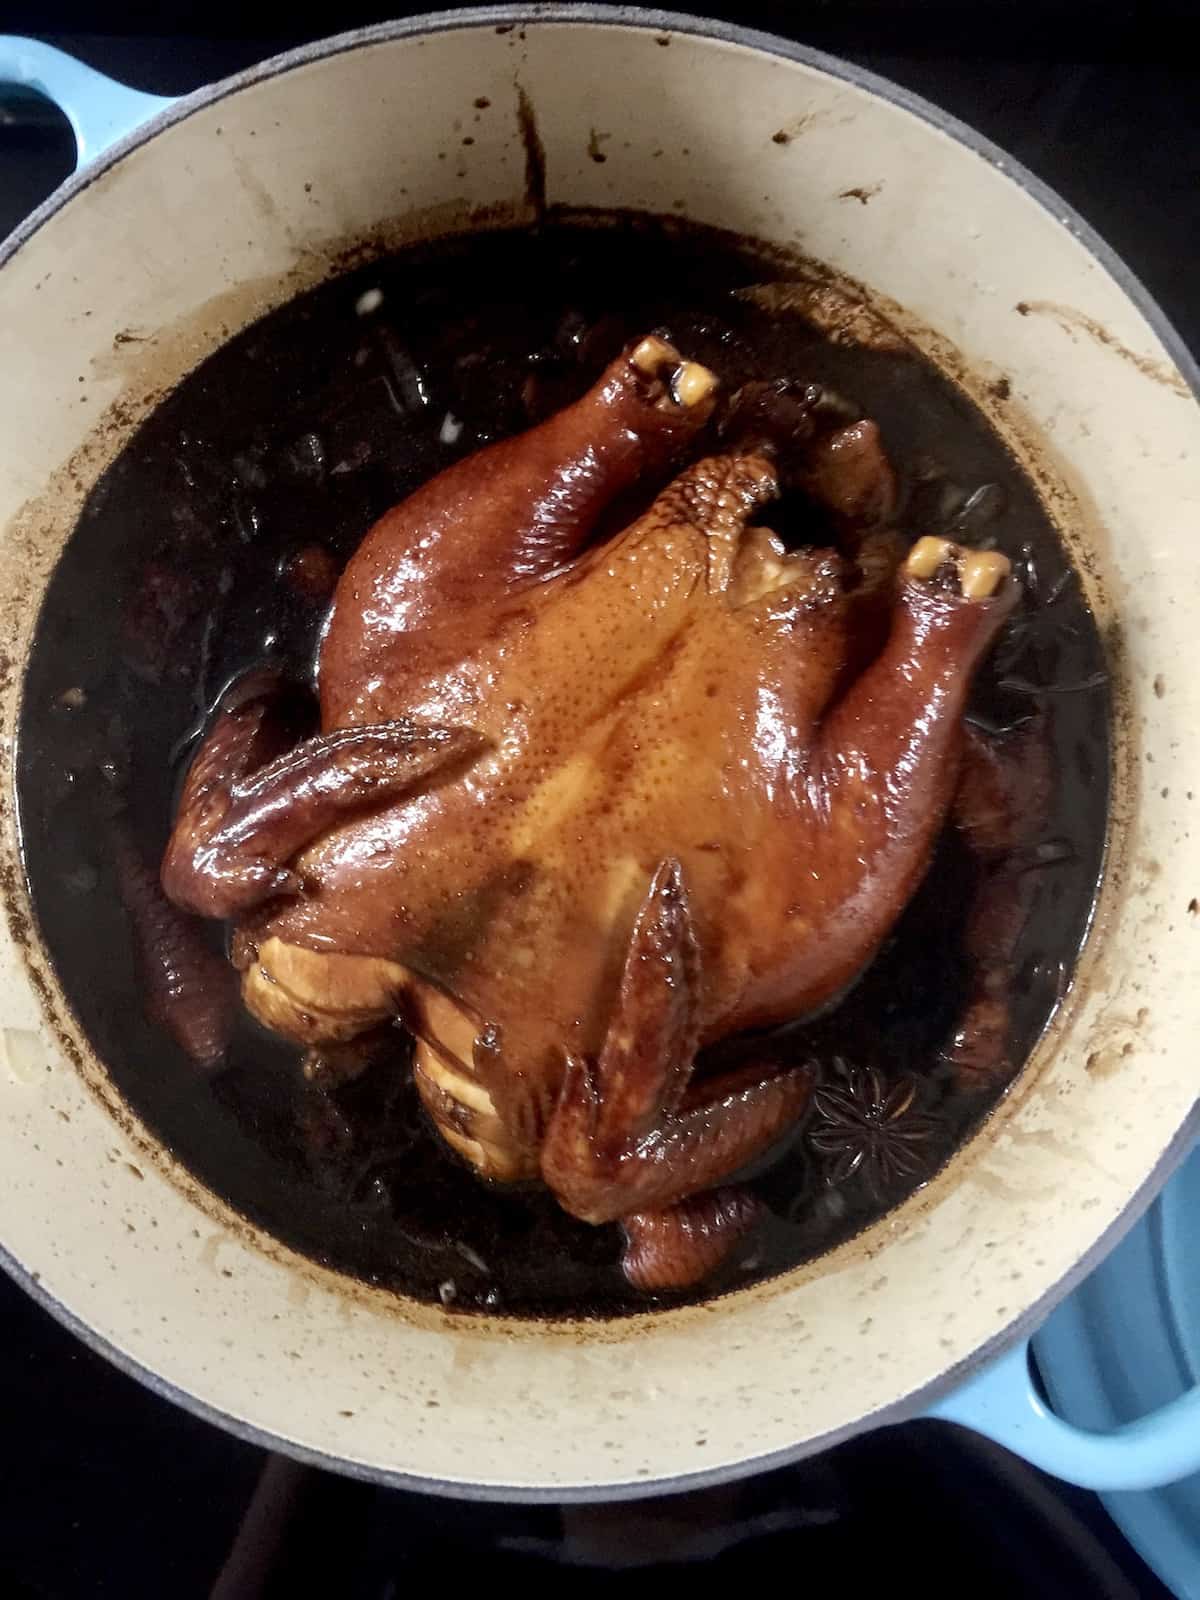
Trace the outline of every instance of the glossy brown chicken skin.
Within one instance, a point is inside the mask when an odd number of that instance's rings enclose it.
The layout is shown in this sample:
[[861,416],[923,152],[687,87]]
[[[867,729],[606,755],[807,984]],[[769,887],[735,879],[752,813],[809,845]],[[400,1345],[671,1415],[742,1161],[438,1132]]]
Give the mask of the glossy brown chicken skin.
[[[543,1179],[569,1211],[590,1222],[626,1220],[630,1278],[646,1287],[678,1287],[714,1266],[749,1225],[750,1206],[732,1190],[707,1193],[779,1138],[806,1109],[810,1074],[751,1049],[730,1073],[692,1078],[699,1048],[813,1011],[837,997],[871,959],[919,883],[957,785],[964,704],[973,673],[1014,600],[1005,558],[922,538],[898,570],[857,532],[841,550],[787,554],[763,524],[779,485],[767,428],[687,464],[642,512],[612,531],[614,509],[696,447],[712,407],[716,378],[653,337],[622,354],[583,399],[529,432],[460,461],[386,515],[368,535],[339,582],[320,654],[321,734],[295,745],[268,682],[248,682],[220,714],[191,771],[163,868],[164,888],[181,907],[237,918],[245,1003],[266,1024],[304,1043],[348,1039],[399,1015],[415,1030],[418,1087],[442,1135],[486,1177]],[[812,440],[808,472],[835,514],[888,499],[889,473],[870,423]]]

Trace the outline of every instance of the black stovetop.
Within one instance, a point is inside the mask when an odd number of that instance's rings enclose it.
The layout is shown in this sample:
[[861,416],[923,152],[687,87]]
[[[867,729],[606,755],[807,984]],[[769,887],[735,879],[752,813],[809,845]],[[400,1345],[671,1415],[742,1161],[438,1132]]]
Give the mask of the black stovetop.
[[[612,1592],[618,1567],[641,1564],[644,1577],[687,1579],[679,1564],[698,1561],[744,1585],[760,1579],[852,1595],[891,1591],[899,1578],[928,1595],[1166,1600],[1166,1592],[1123,1542],[1094,1497],[1052,1483],[994,1446],[938,1424],[912,1424],[854,1441],[814,1461],[729,1489],[589,1513],[461,1504],[374,1488],[270,1457],[173,1407],[108,1366],[0,1277],[0,1596],[66,1600],[324,1595],[344,1600],[384,1600],[420,1578],[494,1587],[503,1578],[540,1585],[565,1561],[573,1596]],[[703,7],[837,51],[913,88],[981,129],[1051,183],[1123,254],[1194,348],[1200,348],[1200,94],[1187,46],[1188,5],[959,0],[958,4],[905,0],[779,1],[751,6]],[[163,93],[180,93],[302,41],[411,8],[342,5],[303,27],[283,5],[193,6],[127,5],[97,34],[93,8],[46,1],[4,6],[3,29],[38,33],[134,84]],[[63,118],[33,97],[0,93],[0,235],[9,230],[69,172],[72,146]]]

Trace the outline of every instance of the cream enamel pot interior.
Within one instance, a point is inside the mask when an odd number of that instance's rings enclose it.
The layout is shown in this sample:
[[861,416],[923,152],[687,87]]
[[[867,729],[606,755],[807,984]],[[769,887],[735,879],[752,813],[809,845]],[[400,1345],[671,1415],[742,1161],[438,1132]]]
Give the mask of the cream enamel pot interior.
[[[680,213],[806,251],[899,308],[910,332],[969,388],[1032,467],[1076,554],[1112,651],[1118,706],[1110,857],[1093,933],[1061,1013],[1001,1110],[928,1188],[861,1238],[808,1268],[712,1305],[593,1327],[466,1321],[374,1294],[292,1256],[201,1191],[121,1108],[61,998],[25,902],[9,770],[3,788],[3,888],[9,910],[0,958],[0,1241],[7,1267],[88,1339],[194,1409],[284,1450],[392,1481],[493,1496],[604,1497],[742,1471],[813,1450],[871,1424],[912,1415],[1027,1330],[1134,1219],[1183,1153],[1196,1115],[1200,864],[1200,682],[1192,669],[1200,577],[1200,421],[1190,364],[1153,305],[1115,259],[1035,181],[930,108],[856,71],[762,36],[650,13],[536,10],[428,17],[305,50],[165,108],[68,182],[0,254],[0,494],[4,752],[9,767],[24,657],[45,579],[90,486],[161,392],[233,331],[337,267],[352,246],[373,251],[415,235],[528,214],[542,202]],[[113,110],[98,142],[157,108],[136,95]],[[491,102],[466,149],[460,126],[481,96]],[[603,165],[588,158],[592,130],[611,132]]]

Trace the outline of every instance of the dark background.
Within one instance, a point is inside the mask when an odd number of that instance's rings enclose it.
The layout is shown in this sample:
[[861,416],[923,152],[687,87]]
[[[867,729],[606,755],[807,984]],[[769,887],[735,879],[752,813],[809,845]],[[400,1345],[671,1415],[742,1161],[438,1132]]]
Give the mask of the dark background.
[[[351,1600],[390,1600],[412,1582],[570,1584],[573,1594],[611,1593],[617,1585],[689,1581],[679,1562],[708,1559],[710,1576],[861,1595],[902,1584],[930,1595],[1164,1600],[1166,1593],[1123,1542],[1094,1497],[1054,1485],[994,1447],[933,1423],[888,1430],[747,1486],[599,1514],[466,1506],[384,1491],[285,1463],[195,1420],[123,1377],[65,1333],[8,1281],[0,1283],[0,1597],[220,1598],[319,1594]],[[777,2],[701,9],[844,55],[908,86],[988,134],[1061,192],[1126,257],[1194,349],[1200,348],[1200,79],[1190,47],[1195,15],[1192,3],[863,0]],[[35,33],[142,89],[182,93],[296,44],[417,8],[349,4],[312,16],[282,4],[77,5],[48,1],[0,5],[0,31]],[[71,170],[72,143],[63,118],[37,98],[0,92],[0,235],[13,226]],[[618,1580],[610,1569],[634,1562],[640,1570]]]

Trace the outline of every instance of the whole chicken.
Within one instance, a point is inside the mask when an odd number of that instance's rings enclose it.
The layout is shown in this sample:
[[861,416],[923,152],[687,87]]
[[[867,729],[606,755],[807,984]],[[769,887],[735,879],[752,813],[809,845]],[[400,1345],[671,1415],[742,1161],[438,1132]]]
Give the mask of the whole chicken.
[[366,536],[337,585],[319,653],[320,732],[299,740],[280,685],[257,674],[228,695],[188,775],[161,873],[164,890],[182,908],[235,921],[244,1003],[267,1026],[306,1044],[350,1039],[397,1017],[415,1033],[418,1090],[441,1135],[486,1179],[543,1181],[568,1211],[590,1223],[625,1222],[627,1274],[645,1288],[680,1288],[720,1263],[753,1218],[746,1195],[720,1186],[797,1124],[813,1091],[810,1071],[749,1040],[726,1070],[694,1069],[699,1051],[829,1006],[870,962],[920,882],[956,788],[971,675],[1012,606],[1015,589],[1005,557],[925,536],[902,548],[887,526],[893,480],[873,424],[821,425],[804,394],[787,400],[788,459],[845,532],[840,548],[788,550],[763,521],[779,489],[779,430],[769,394],[749,397],[709,454],[698,447],[717,400],[717,376],[655,336],[626,348],[582,398],[535,428],[460,460],[387,513]]

